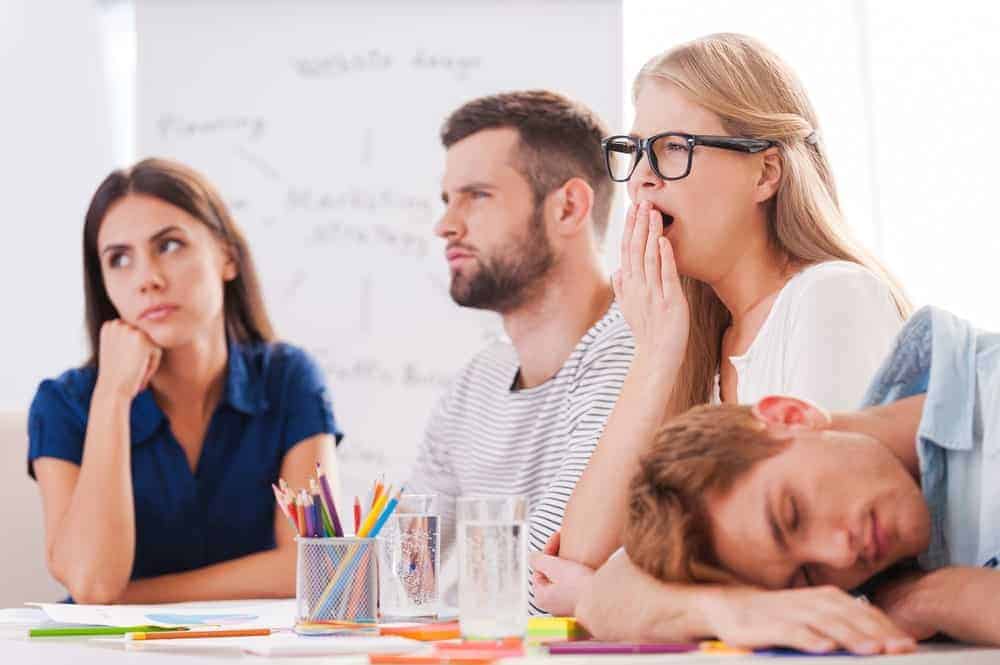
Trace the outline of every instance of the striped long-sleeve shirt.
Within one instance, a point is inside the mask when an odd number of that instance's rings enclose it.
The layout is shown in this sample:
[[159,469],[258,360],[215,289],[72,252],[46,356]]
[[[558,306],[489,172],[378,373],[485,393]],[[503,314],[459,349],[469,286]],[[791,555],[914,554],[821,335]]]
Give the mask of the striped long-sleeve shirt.
[[635,349],[631,333],[617,304],[613,303],[605,315],[586,332],[555,376],[539,386],[526,389],[513,388],[520,367],[515,349],[508,342],[497,342],[478,354],[462,371],[434,410],[410,480],[406,485],[408,492],[438,494],[441,498],[441,525],[444,599],[454,606],[455,567],[448,564],[455,538],[454,501],[459,496],[477,494],[522,494],[529,500],[529,550],[540,550],[561,525],[565,507],[603,432],[604,425],[618,397]]

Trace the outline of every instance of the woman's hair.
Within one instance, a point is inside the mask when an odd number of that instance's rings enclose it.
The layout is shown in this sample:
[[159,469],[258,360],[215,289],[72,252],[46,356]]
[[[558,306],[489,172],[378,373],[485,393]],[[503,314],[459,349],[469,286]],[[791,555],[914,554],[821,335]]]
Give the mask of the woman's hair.
[[[851,238],[841,212],[832,173],[820,140],[818,120],[801,83],[787,65],[757,40],[738,34],[714,34],[686,43],[650,59],[639,72],[632,89],[635,98],[643,86],[656,81],[674,84],[699,105],[717,115],[728,133],[734,136],[768,139],[777,143],[783,166],[777,191],[768,204],[768,239],[787,259],[790,265],[806,266],[830,260],[843,260],[863,265],[885,281],[902,317],[908,317],[911,307],[897,282],[877,260]],[[720,360],[722,334],[730,322],[730,314],[709,285],[683,275],[680,280],[691,310],[690,333],[685,358],[671,397],[670,413],[677,414],[694,405],[708,402]]]
[[628,516],[624,532],[624,546],[631,560],[640,568],[655,578],[665,582],[722,584],[736,582],[736,577],[719,564],[712,536],[714,522],[708,510],[708,498],[723,496],[756,465],[786,449],[789,442],[774,439],[767,433],[766,426],[752,415],[752,407],[725,404],[695,407],[667,422],[658,432],[639,464],[639,470],[630,483]]
[[83,240],[86,324],[91,350],[90,365],[97,366],[99,357],[100,333],[103,323],[120,317],[109,297],[104,283],[97,243],[100,226],[111,207],[129,194],[150,196],[183,210],[209,228],[236,264],[237,277],[224,283],[224,317],[227,337],[240,343],[270,341],[275,337],[264,303],[254,264],[246,241],[215,188],[201,175],[185,165],[165,159],[146,159],[126,170],[116,170],[106,177],[95,193],[86,212]]

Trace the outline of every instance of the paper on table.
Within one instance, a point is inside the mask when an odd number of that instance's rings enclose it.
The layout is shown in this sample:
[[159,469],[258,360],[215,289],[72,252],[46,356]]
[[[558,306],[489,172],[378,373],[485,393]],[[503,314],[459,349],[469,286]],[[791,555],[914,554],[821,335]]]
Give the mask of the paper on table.
[[367,637],[357,636],[332,636],[328,637],[306,636],[285,633],[281,633],[256,641],[246,640],[242,650],[249,654],[268,657],[282,657],[361,654],[376,653],[407,653],[429,650],[428,645],[415,640],[394,636]]
[[12,608],[0,609],[0,626],[19,626],[33,627],[46,622],[49,620],[45,613],[40,609],[32,607],[25,607],[23,608]]
[[183,625],[221,625],[229,628],[248,627],[289,628],[294,624],[295,611],[295,599],[281,600],[198,602],[152,605],[79,605],[55,603],[29,603],[44,611],[51,621],[67,624],[107,625],[119,626],[140,625],[178,626]]

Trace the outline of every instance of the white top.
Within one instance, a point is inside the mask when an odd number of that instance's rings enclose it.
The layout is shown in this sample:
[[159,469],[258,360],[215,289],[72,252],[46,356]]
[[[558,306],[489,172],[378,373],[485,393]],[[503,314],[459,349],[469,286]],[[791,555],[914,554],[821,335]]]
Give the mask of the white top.
[[[846,261],[830,261],[808,267],[791,278],[778,295],[765,322],[745,354],[729,357],[737,373],[737,399],[740,404],[754,403],[768,394],[784,394],[807,399],[831,411],[848,410],[858,408],[868,385],[888,353],[903,322],[885,282],[865,267]],[[719,378],[716,374],[713,403],[720,403]]]

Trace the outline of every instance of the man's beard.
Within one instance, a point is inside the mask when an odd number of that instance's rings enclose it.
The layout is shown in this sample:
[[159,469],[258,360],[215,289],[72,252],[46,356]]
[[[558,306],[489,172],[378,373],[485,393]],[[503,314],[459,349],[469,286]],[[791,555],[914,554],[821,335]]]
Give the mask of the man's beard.
[[471,275],[464,275],[459,272],[453,273],[450,291],[453,300],[461,306],[494,311],[502,314],[513,310],[522,305],[541,289],[543,277],[550,271],[555,261],[553,250],[546,234],[541,206],[536,206],[529,223],[527,236],[500,249],[492,256],[475,259],[478,267]]

